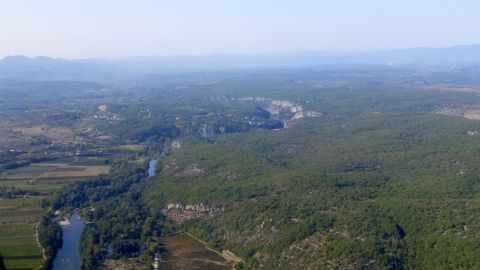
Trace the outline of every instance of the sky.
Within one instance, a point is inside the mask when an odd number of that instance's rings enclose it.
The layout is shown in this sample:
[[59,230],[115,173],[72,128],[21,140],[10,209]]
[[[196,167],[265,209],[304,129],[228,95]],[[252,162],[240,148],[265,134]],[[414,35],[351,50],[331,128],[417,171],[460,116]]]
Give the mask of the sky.
[[169,55],[200,55],[216,53],[246,54],[309,51],[367,51],[419,47],[443,47],[462,44],[480,44],[479,24],[480,1],[476,0],[326,0],[134,0],[0,0],[0,57],[15,55],[59,57],[70,59],[97,57],[119,58],[128,56]]

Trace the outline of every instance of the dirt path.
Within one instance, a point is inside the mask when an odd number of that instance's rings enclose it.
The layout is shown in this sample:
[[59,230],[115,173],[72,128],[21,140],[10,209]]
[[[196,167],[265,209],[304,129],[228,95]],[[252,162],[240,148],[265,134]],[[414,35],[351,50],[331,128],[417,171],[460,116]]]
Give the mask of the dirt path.
[[236,256],[233,252],[226,250],[222,250],[224,251],[220,252],[209,247],[207,243],[196,237],[187,232],[186,233],[187,235],[200,242],[205,245],[205,248],[211,251],[216,253],[222,257],[228,262],[233,262],[238,263],[243,261],[240,257]]
[[44,261],[46,261],[46,259],[47,259],[45,254],[45,250],[39,241],[39,237],[38,230],[39,223],[38,222],[35,226],[35,229],[36,241],[39,247],[41,248],[42,252],[42,256]]
[[181,261],[186,262],[191,262],[198,261],[210,263],[221,266],[227,266],[228,264],[229,263],[224,263],[208,259],[197,259],[193,258],[191,259],[184,259],[166,260],[162,260],[158,262],[161,263],[165,263],[172,262],[177,263]]
[[42,177],[48,177],[48,174],[55,171],[60,168],[63,168],[74,165],[74,163],[78,162],[78,159],[76,159],[71,162],[63,164],[56,166],[52,166],[52,168],[41,173],[37,176],[29,180],[29,183],[32,184],[34,183],[34,181]]
[[15,238],[22,238],[34,236],[37,236],[37,234],[32,234],[34,235],[29,235],[13,236],[6,236],[0,237],[0,239],[4,239]]

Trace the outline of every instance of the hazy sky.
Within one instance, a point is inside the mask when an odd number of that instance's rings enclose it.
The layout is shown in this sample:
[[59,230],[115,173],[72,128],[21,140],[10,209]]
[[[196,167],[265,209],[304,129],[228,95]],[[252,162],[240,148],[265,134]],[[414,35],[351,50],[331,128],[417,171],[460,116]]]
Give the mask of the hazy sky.
[[97,57],[118,57],[136,55],[167,55],[190,54],[283,52],[313,50],[370,50],[427,46],[440,47],[458,44],[480,43],[479,24],[480,1],[476,0],[315,0],[127,0],[0,0],[0,57],[21,54],[31,56],[44,55],[54,57],[74,58]]

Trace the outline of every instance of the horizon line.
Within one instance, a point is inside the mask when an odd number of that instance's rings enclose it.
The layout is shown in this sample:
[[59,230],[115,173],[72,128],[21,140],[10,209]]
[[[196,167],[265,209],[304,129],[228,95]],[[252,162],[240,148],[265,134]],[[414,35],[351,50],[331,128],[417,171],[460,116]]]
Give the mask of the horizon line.
[[1,58],[0,61],[10,58],[21,57],[30,59],[45,58],[53,60],[78,61],[87,60],[107,60],[111,61],[126,60],[129,58],[170,58],[193,57],[229,56],[250,56],[273,55],[309,54],[307,53],[316,54],[337,54],[341,55],[356,54],[364,54],[373,53],[390,52],[406,50],[425,49],[437,50],[461,47],[471,47],[480,46],[480,43],[472,43],[470,44],[459,44],[439,47],[433,46],[406,47],[400,48],[379,49],[365,50],[301,50],[278,52],[265,52],[243,53],[214,52],[202,54],[180,54],[164,55],[160,54],[140,55],[131,55],[115,57],[107,57],[97,56],[73,58],[63,57],[54,57],[46,55],[37,55],[33,56],[25,54],[15,54],[7,55]]

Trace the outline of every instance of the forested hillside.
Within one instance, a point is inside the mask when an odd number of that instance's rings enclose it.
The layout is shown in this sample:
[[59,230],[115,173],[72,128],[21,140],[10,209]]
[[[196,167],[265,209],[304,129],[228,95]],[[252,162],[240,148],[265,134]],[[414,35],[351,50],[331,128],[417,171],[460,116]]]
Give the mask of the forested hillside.
[[[38,236],[47,257],[44,266],[48,268],[60,248],[60,227],[56,224],[76,212],[86,223],[80,243],[82,269],[149,268],[156,262],[168,269],[199,267],[221,269],[409,269],[474,269],[480,267],[477,260],[480,249],[478,242],[480,180],[477,165],[480,158],[480,97],[477,92],[476,67],[459,70],[432,69],[421,73],[414,69],[373,69],[344,71],[303,69],[191,74],[146,79],[127,88],[110,85],[75,83],[66,84],[76,91],[62,91],[61,82],[51,84],[12,82],[2,84],[1,102],[7,106],[0,118],[2,140],[10,143],[1,145],[1,195],[5,204],[18,208],[5,208],[5,216],[13,213],[21,218],[4,217],[2,226],[13,231],[11,220],[31,224],[24,210],[35,211],[35,222],[40,222]],[[28,246],[33,265],[41,262],[41,251],[29,248],[36,242],[30,235]],[[19,265],[26,248],[7,258],[9,265]],[[14,89],[21,89],[25,102],[12,105]],[[148,174],[150,160],[157,160],[154,177]],[[48,107],[41,102],[47,96],[53,96]]]
[[[207,139],[184,138],[180,140],[183,147],[162,160],[163,168],[161,176],[148,180],[148,187],[142,197],[149,206],[161,209],[170,203],[188,205],[202,204],[217,208],[218,212],[191,220],[187,217],[182,223],[185,229],[204,239],[221,249],[228,248],[245,258],[247,268],[284,269],[360,269],[466,269],[478,267],[478,199],[480,184],[478,168],[480,142],[476,136],[467,135],[468,130],[479,130],[479,122],[425,112],[423,107],[436,106],[435,96],[423,93],[402,92],[403,102],[389,102],[393,95],[397,100],[399,93],[378,93],[377,102],[370,98],[362,100],[360,92],[328,101],[337,105],[339,109],[318,118],[299,121],[293,128],[279,131],[264,131],[220,136]],[[451,102],[459,97],[446,95],[444,102]],[[176,213],[165,209],[167,217]]]

